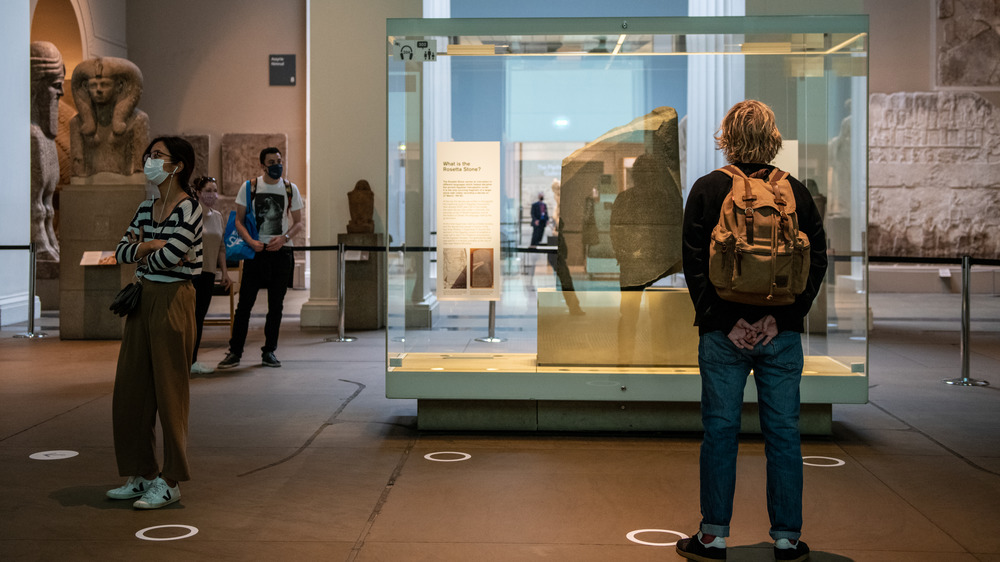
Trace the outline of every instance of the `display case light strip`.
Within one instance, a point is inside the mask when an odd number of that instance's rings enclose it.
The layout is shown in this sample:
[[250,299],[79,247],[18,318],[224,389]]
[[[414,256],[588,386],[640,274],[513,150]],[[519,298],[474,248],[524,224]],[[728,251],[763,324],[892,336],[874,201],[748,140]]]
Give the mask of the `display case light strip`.
[[860,33],[850,38],[826,51],[825,54],[830,54],[834,53],[843,49],[853,42],[863,39],[867,34],[865,33]]
[[619,53],[626,38],[626,34],[621,34],[618,39],[616,45],[611,54],[612,57],[616,56]]
[[[719,51],[713,52],[632,52],[619,53],[618,56],[627,57],[689,56],[705,56],[709,55],[730,56],[763,55],[789,56],[796,57],[807,57],[824,56],[828,54],[845,54],[866,55],[866,52],[849,52],[837,53],[832,50],[820,52],[789,52],[785,51],[771,52],[746,52],[742,51],[730,52]],[[569,52],[548,52],[544,53],[497,53],[485,56],[511,57],[609,57],[614,55],[606,53]],[[438,56],[455,56],[455,53],[438,53]],[[462,56],[469,56],[466,52]]]

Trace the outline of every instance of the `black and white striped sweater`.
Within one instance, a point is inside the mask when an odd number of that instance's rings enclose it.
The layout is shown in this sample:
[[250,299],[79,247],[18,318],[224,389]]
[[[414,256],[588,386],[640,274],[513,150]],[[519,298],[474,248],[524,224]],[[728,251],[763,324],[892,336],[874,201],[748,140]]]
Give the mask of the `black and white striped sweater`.
[[143,201],[139,206],[125,234],[119,242],[116,250],[115,257],[119,263],[135,263],[139,242],[129,243],[129,234],[133,234],[141,241],[160,239],[168,241],[164,247],[148,255],[146,260],[138,266],[137,275],[142,278],[160,282],[175,282],[190,279],[200,274],[202,269],[202,208],[193,198],[186,198],[177,205],[162,224],[155,224],[152,214],[154,200]]

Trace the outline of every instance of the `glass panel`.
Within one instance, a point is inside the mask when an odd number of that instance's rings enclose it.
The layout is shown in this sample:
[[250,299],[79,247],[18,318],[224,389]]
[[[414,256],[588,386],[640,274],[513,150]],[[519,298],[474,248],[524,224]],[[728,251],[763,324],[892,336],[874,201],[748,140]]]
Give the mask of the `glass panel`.
[[[680,233],[684,201],[693,181],[724,163],[711,141],[720,120],[734,100],[749,98],[766,101],[775,111],[785,143],[776,163],[806,184],[825,217],[831,260],[827,281],[808,318],[804,342],[807,375],[862,379],[838,401],[864,401],[867,343],[866,268],[863,235],[866,225],[866,180],[867,18],[849,16],[822,18],[677,18],[529,20],[389,20],[387,45],[388,65],[387,227],[389,234],[389,374],[413,376],[414,385],[389,385],[397,397],[538,398],[545,392],[562,399],[592,399],[594,377],[565,377],[570,373],[696,376],[697,330],[681,270]],[[437,150],[441,143],[490,142],[500,161],[495,227],[500,229],[499,299],[447,299],[437,289],[447,276],[450,288],[465,281],[452,273],[457,255],[471,279],[477,266],[472,253],[438,253],[437,231],[456,220],[437,216],[439,189]],[[536,375],[522,393],[505,374]],[[485,374],[491,378],[419,378],[434,373]],[[671,399],[667,392],[644,399]]]

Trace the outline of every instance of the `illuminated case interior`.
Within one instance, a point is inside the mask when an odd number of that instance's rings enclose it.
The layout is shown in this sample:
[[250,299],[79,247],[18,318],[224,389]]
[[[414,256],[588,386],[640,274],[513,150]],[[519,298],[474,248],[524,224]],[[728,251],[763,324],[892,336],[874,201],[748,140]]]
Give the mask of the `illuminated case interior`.
[[[392,19],[387,21],[387,299],[388,307],[386,395],[440,404],[451,401],[575,402],[614,403],[696,403],[701,399],[693,309],[681,273],[668,274],[643,292],[622,291],[625,244],[613,239],[612,210],[618,197],[635,187],[632,166],[642,152],[676,150],[676,161],[663,157],[673,190],[663,212],[677,217],[693,181],[725,163],[713,140],[722,117],[736,100],[758,99],[773,107],[785,143],[776,163],[810,186],[825,216],[830,262],[827,279],[806,321],[803,404],[863,403],[867,401],[867,265],[864,241],[867,211],[868,16],[779,17],[494,19]],[[497,291],[490,300],[448,299],[439,288],[455,286],[438,233],[442,228],[438,151],[474,141],[499,154],[496,219],[500,243],[493,266]],[[553,218],[538,248],[531,248],[530,206],[541,192]],[[558,274],[561,266],[575,288],[570,296]],[[746,402],[755,402],[754,384],[747,383]],[[629,243],[650,246],[639,231]],[[571,314],[574,297],[584,314]]]

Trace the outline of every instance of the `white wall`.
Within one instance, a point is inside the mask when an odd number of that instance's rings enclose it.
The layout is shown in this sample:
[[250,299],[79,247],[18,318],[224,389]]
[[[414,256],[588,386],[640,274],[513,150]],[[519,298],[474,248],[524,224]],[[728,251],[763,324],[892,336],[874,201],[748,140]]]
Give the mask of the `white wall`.
[[[25,2],[2,2],[0,6],[0,51],[4,54],[0,59],[0,121],[0,152],[3,156],[4,176],[2,199],[3,203],[0,207],[0,245],[27,245],[30,241],[30,97],[30,64],[29,60],[30,26],[29,4]],[[26,321],[28,317],[28,251],[0,251],[0,326]]]

